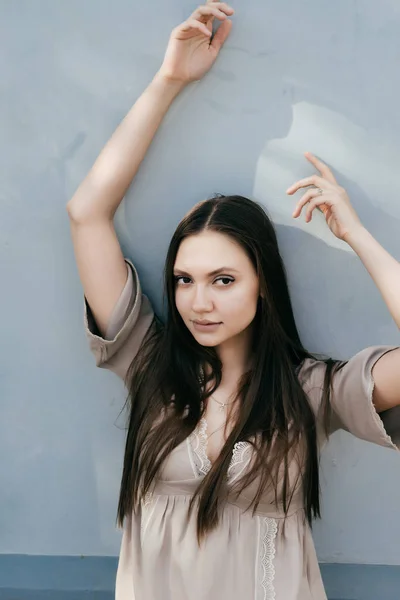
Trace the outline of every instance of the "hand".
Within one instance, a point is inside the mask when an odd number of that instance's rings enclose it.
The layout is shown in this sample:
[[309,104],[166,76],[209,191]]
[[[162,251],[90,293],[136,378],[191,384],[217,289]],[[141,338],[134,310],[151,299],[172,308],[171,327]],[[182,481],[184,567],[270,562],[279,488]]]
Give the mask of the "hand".
[[[169,42],[161,69],[160,74],[168,80],[185,84],[202,78],[208,71],[215,61],[222,46],[230,33],[232,23],[228,16],[233,15],[234,11],[228,4],[221,2],[208,1],[205,5],[201,5],[186,21],[173,30]],[[212,39],[212,26],[214,19],[218,19],[221,23]]]
[[298,202],[292,216],[297,219],[301,214],[304,207],[308,204],[305,214],[305,221],[310,222],[312,218],[312,213],[316,207],[322,212],[331,231],[338,238],[345,241],[355,230],[363,228],[357,214],[351,204],[345,189],[339,186],[331,170],[325,164],[310,153],[308,151],[305,155],[307,159],[316,169],[320,171],[320,175],[314,175],[301,180],[289,187],[286,193],[292,195],[301,188],[310,188],[302,197]]

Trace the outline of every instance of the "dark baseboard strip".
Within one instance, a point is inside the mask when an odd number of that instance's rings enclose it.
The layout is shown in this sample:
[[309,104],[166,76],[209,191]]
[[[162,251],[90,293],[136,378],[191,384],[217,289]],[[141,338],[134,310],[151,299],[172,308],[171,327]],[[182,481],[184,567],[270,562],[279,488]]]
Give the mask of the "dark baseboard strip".
[[[79,593],[81,598],[92,597],[107,600],[111,596],[91,595],[95,592],[107,594],[113,593],[118,558],[105,556],[60,556],[10,555],[0,554],[0,599],[6,598],[11,600],[12,596],[3,596],[3,590],[18,590],[18,600],[39,598],[39,595],[35,596],[35,591],[40,592],[40,598],[47,598],[46,594],[51,592],[52,598],[72,600],[74,592]],[[22,595],[26,592],[33,595]],[[65,593],[72,595],[61,595]]]
[[325,586],[330,600],[400,600],[400,566],[372,565],[338,564],[321,564],[320,566]]
[[[115,576],[117,565],[117,557],[97,557],[10,555],[0,554],[0,600],[113,600]],[[321,570],[329,600],[400,600],[400,566],[329,564],[321,564]]]

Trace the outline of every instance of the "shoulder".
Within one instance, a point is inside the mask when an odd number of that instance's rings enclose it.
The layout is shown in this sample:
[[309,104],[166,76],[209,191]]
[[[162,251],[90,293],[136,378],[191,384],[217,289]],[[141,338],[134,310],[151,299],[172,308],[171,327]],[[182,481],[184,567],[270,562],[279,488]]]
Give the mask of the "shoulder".
[[327,371],[327,364],[324,360],[311,357],[304,359],[297,369],[297,376],[300,384],[308,398],[308,400],[315,414],[318,415],[324,391]]
[[298,366],[297,372],[298,380],[306,393],[310,392],[313,388],[323,389],[326,371],[327,367],[327,363],[323,360],[312,357],[303,360],[303,362]]

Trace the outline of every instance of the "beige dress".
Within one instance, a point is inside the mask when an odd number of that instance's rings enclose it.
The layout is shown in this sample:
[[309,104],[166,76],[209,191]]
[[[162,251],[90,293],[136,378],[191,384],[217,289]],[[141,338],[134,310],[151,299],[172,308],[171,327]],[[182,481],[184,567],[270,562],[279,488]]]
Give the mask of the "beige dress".
[[[327,600],[310,530],[304,518],[301,488],[296,494],[283,530],[283,512],[274,506],[272,493],[266,493],[254,517],[251,511],[245,512],[251,498],[252,490],[239,499],[229,498],[217,529],[210,534],[199,548],[197,541],[195,512],[189,520],[187,513],[189,502],[195,489],[210,467],[207,455],[207,439],[206,422],[201,421],[195,432],[169,456],[151,494],[143,501],[140,512],[125,520],[116,584],[116,600]],[[335,377],[332,401],[336,421],[335,428],[344,428],[357,437],[394,450],[399,442],[400,423],[392,424],[393,442],[372,403],[373,382],[371,375],[372,366],[391,347],[375,347],[364,350],[351,359]],[[127,284],[115,309],[104,340],[96,334],[97,330],[89,309],[86,316],[87,335],[98,366],[112,370],[123,378],[152,320],[153,312],[147,297],[142,294],[135,268],[130,264]],[[325,364],[319,361],[307,359],[298,374],[316,415],[320,404]],[[249,443],[240,442],[235,445],[228,476],[229,484],[236,482],[249,463],[251,453]],[[323,446],[325,439],[321,424],[318,420],[319,446]]]

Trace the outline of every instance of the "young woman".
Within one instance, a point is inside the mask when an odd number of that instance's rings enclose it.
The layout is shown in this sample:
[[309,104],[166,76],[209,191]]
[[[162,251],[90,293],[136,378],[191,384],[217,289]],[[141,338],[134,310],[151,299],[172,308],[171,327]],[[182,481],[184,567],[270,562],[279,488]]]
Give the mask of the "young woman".
[[[320,449],[331,433],[341,427],[358,437],[389,448],[396,448],[383,423],[400,403],[400,350],[388,347],[367,348],[345,363],[317,360],[302,346],[294,319],[286,278],[273,226],[260,205],[240,196],[220,196],[198,203],[177,227],[168,250],[165,272],[168,313],[165,324],[155,317],[148,299],[142,293],[135,267],[123,257],[113,225],[113,216],[135,174],[162,119],[175,97],[189,82],[199,79],[210,69],[230,31],[233,10],[224,3],[212,2],[200,7],[172,33],[161,69],[111,138],[68,205],[73,241],[87,306],[87,335],[98,366],[114,371],[125,380],[130,394],[130,412],[118,513],[123,535],[116,587],[117,600],[245,600],[321,600],[326,598],[310,531],[311,520],[320,514],[318,467]],[[332,232],[355,250],[376,283],[396,323],[400,328],[400,266],[362,226],[346,195],[326,165],[307,155],[321,174],[295,183],[287,193],[308,189],[294,211],[295,219],[305,210],[307,222],[318,206]],[[221,22],[216,34],[212,35],[213,20]]]

